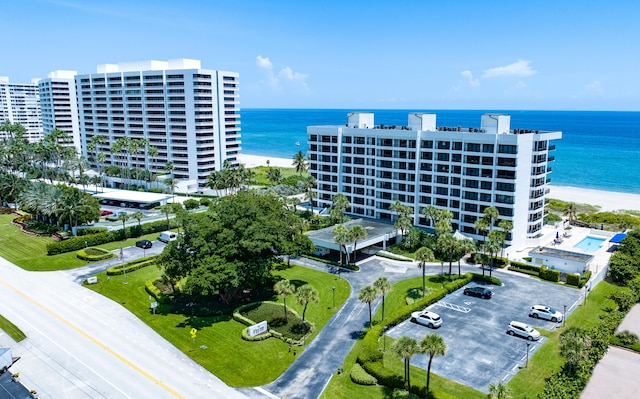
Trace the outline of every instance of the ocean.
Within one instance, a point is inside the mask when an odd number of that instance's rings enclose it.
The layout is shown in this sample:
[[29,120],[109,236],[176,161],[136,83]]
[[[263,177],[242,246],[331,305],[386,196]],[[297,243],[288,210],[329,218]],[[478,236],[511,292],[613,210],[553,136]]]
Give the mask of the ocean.
[[551,163],[552,171],[550,175],[552,185],[577,187],[640,194],[640,112],[580,111],[430,110],[423,111],[416,110],[272,109],[243,109],[241,113],[242,141],[242,152],[247,154],[285,158],[291,158],[300,150],[307,153],[307,126],[318,125],[344,125],[347,121],[347,113],[353,111],[374,112],[376,124],[406,126],[408,112],[425,112],[436,113],[437,126],[479,127],[481,115],[485,113],[502,113],[511,115],[511,128],[558,131],[562,131],[563,139],[556,141],[555,162]]

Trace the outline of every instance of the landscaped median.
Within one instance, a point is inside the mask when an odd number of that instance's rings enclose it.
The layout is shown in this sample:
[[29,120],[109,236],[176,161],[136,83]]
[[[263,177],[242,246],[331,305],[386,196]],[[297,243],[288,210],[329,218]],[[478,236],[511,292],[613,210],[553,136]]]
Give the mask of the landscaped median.
[[[380,399],[390,397],[391,389],[403,389],[403,362],[390,352],[383,352],[384,346],[388,348],[393,340],[389,337],[382,337],[385,327],[390,328],[410,318],[412,312],[423,309],[440,300],[450,293],[462,287],[473,280],[480,280],[500,285],[500,280],[473,273],[468,273],[453,281],[444,283],[440,277],[430,276],[427,287],[434,291],[420,299],[407,300],[413,291],[422,286],[421,277],[405,280],[395,284],[392,290],[385,299],[387,316],[384,321],[380,320],[380,315],[376,315],[377,323],[357,343],[345,360],[345,373],[333,378],[322,397],[328,399],[347,397],[355,399],[360,398]],[[432,374],[430,390],[432,398],[444,399],[457,398],[484,398],[485,394],[447,379]],[[424,397],[426,371],[413,366],[411,370],[412,392]],[[377,380],[377,386],[358,385],[349,377],[356,363],[369,375]],[[371,381],[358,370],[355,374],[358,380]]]
[[[159,279],[162,272],[153,264],[135,271],[127,268],[127,284],[123,284],[123,274],[111,275],[108,280],[106,272],[98,273],[98,283],[87,287],[120,303],[179,349],[231,386],[242,387],[260,386],[273,381],[289,367],[304,350],[304,346],[295,347],[295,352],[287,342],[274,338],[257,341],[248,341],[241,338],[246,325],[232,318],[237,305],[222,305],[211,309],[210,315],[201,314],[192,303],[198,299],[177,296],[172,303],[159,303],[155,316],[150,308],[151,302],[157,300],[147,292],[148,283]],[[317,327],[306,340],[307,345],[316,336],[349,296],[350,287],[347,281],[334,275],[297,266],[284,267],[273,271],[275,280],[286,278],[298,285],[309,284],[319,291],[319,303],[309,303],[305,318]],[[267,293],[255,293],[262,296],[260,301],[274,301],[282,312],[282,299]],[[293,295],[287,298],[287,307],[302,315],[302,305],[297,304]],[[197,328],[197,338],[193,341],[190,334],[192,328]],[[335,287],[335,310],[333,306],[332,287]]]

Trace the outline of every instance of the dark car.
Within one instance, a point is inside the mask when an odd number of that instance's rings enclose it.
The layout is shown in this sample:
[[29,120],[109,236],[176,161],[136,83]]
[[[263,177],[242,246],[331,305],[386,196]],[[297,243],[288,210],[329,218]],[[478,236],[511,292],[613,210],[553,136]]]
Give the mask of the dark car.
[[465,295],[478,297],[486,299],[490,299],[492,297],[493,293],[492,291],[488,289],[483,287],[476,286],[474,287],[469,287],[465,288],[463,292],[464,294]]
[[152,247],[152,242],[149,240],[148,240],[144,239],[146,240],[141,240],[137,241],[135,245],[140,248],[147,249]]

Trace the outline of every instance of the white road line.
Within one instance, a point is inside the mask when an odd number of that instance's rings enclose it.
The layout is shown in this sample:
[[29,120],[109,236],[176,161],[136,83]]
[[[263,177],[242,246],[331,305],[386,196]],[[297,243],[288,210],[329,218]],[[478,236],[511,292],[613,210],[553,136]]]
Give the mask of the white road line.
[[280,399],[279,397],[267,391],[261,387],[254,387],[255,390],[273,399]]

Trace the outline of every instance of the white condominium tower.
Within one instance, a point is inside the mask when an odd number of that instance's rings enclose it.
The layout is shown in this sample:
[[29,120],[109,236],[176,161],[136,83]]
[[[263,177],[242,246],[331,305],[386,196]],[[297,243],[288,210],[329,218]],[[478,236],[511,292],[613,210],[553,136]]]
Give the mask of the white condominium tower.
[[436,126],[436,114],[410,113],[407,126],[375,126],[373,113],[348,113],[348,124],[339,126],[308,126],[309,148],[308,156],[310,173],[317,179],[318,202],[320,207],[329,207],[335,193],[343,193],[351,204],[350,213],[370,218],[393,220],[396,214],[388,209],[396,200],[413,208],[414,226],[429,227],[429,222],[420,212],[429,205],[450,210],[453,214],[452,225],[463,233],[477,239],[483,237],[474,228],[475,221],[482,217],[486,207],[493,206],[499,210],[500,218],[512,221],[513,229],[507,238],[507,243],[516,247],[524,246],[527,239],[539,236],[543,223],[545,197],[551,169],[548,164],[554,159],[548,154],[556,148],[549,142],[561,138],[562,132],[510,129],[510,115],[482,114],[480,128]]
[[[240,150],[240,126],[238,73],[201,69],[199,60],[177,59],[166,61],[148,61],[98,65],[97,73],[75,76],[83,155],[96,165],[97,153],[106,153],[106,160],[102,166],[112,165],[149,170],[154,173],[162,173],[167,163],[171,162],[174,166],[173,177],[182,181],[192,182],[187,189],[191,191],[204,191],[210,174],[221,169],[226,159],[233,165],[238,165],[236,157]],[[135,152],[112,153],[111,148],[117,140],[125,137],[131,140],[147,140],[148,145]],[[106,141],[94,150],[89,150],[88,145],[95,136],[104,136]],[[157,148],[157,155],[152,156],[147,153],[150,147]]]
[[[8,77],[0,76],[0,123],[7,121],[21,124],[26,130],[25,137],[30,142],[36,142],[42,139],[42,127],[40,105],[40,100],[36,78],[31,84],[26,84],[10,83]],[[2,131],[1,135],[6,134]]]
[[70,139],[66,142],[61,143],[62,145],[75,147],[77,154],[82,154],[79,130],[76,96],[75,79],[76,71],[68,71],[58,70],[48,74],[48,77],[39,81],[38,85],[40,93],[40,99],[42,114],[42,124],[44,136],[48,135],[52,130],[57,129],[61,130],[67,133]]

